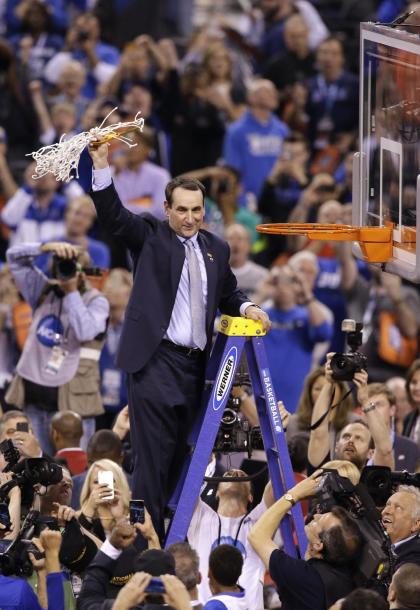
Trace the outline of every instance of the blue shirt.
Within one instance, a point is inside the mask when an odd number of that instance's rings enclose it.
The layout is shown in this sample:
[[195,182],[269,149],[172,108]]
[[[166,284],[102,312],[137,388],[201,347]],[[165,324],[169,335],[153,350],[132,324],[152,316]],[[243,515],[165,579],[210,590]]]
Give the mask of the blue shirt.
[[332,324],[326,321],[317,327],[310,324],[308,311],[306,307],[296,306],[288,311],[281,311],[272,307],[266,310],[272,322],[272,328],[264,339],[270,370],[277,399],[283,401],[287,409],[291,412],[295,412],[303,386],[305,376],[309,373],[312,362],[312,351],[317,342],[328,341],[332,335]]
[[289,134],[289,127],[273,115],[266,124],[259,122],[250,111],[246,111],[242,117],[230,125],[225,136],[223,156],[226,164],[235,168],[240,172],[244,193],[240,201],[241,205],[245,205],[246,199],[246,193],[251,193],[258,199],[265,180],[271,171],[275,162],[282,151],[284,138]]
[[[1,610],[12,610],[16,609],[23,610],[42,610],[37,597],[33,590],[25,579],[14,577],[7,577],[0,574],[0,606]],[[64,610],[64,602],[63,577],[61,573],[47,574],[47,583],[48,609],[55,610]]]

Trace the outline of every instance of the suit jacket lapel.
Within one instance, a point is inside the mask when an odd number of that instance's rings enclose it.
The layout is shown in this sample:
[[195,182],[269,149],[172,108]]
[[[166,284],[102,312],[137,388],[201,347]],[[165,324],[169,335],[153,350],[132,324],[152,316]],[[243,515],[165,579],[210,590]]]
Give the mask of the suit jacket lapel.
[[182,271],[183,266],[185,259],[185,247],[180,240],[174,231],[170,230],[171,234],[171,246],[170,250],[171,258],[170,262],[171,268],[171,280],[172,294],[174,299],[175,299]]
[[207,327],[211,324],[211,314],[214,310],[214,302],[216,295],[217,273],[217,264],[214,258],[213,252],[209,250],[207,237],[200,232],[198,236],[198,241],[203,257],[205,264],[207,276],[207,304],[206,319]]

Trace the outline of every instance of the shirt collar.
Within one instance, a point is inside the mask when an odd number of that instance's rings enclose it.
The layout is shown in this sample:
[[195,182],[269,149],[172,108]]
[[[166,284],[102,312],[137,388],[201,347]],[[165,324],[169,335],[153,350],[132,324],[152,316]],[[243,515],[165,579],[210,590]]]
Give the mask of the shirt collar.
[[195,248],[198,242],[198,232],[189,238],[186,238],[177,234],[176,234],[178,239],[183,243],[186,241],[188,241],[192,242]]
[[415,535],[410,536],[407,538],[397,542],[393,545],[394,549],[398,548],[401,545],[415,538],[416,538],[417,534],[413,534]]

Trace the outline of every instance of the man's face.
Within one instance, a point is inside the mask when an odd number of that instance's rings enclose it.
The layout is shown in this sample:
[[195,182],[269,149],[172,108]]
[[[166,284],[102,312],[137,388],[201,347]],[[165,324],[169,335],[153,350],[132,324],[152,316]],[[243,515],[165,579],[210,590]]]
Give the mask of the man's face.
[[336,458],[339,459],[351,461],[353,463],[360,469],[364,466],[373,452],[369,447],[371,438],[370,432],[364,425],[357,423],[348,424],[342,431],[336,445]]
[[[1,442],[8,439],[13,439],[17,431],[17,424],[20,423],[28,424],[28,420],[24,417],[18,417],[14,418],[8,420],[5,425],[1,436],[0,441]],[[29,424],[29,430],[32,434],[32,429]]]
[[59,483],[49,486],[47,492],[48,499],[52,502],[56,502],[62,505],[69,506],[71,501],[73,485],[73,481],[69,472],[66,468],[63,468],[63,478]]
[[313,520],[305,526],[305,531],[308,541],[308,549],[310,553],[322,552],[322,543],[320,539],[320,534],[332,528],[340,525],[340,520],[330,512],[322,514],[315,514]]
[[420,405],[420,369],[415,371],[409,383],[409,392],[413,402],[417,405]]
[[77,235],[85,235],[91,226],[95,217],[95,211],[93,206],[94,205],[85,200],[75,200],[69,205],[66,216],[66,226],[69,233]]
[[321,72],[338,69],[342,67],[344,62],[344,59],[341,44],[337,41],[333,40],[322,43],[319,47],[317,54],[317,62],[321,71]]
[[286,26],[284,34],[285,41],[287,48],[291,51],[296,53],[309,51],[309,34],[308,29],[305,24],[303,20],[298,20],[296,19],[292,25]]
[[[248,502],[252,502],[251,485],[249,481],[240,482],[228,481],[225,483],[220,483],[218,487],[217,496],[232,496],[243,502],[246,508]],[[224,473],[223,477],[246,477],[247,475],[244,471],[237,469],[230,469]]]
[[246,261],[248,257],[251,247],[250,238],[246,228],[234,226],[226,231],[226,239],[229,245],[231,252],[231,259],[233,262],[237,261]]
[[202,226],[204,218],[204,211],[203,195],[200,190],[192,191],[180,187],[174,189],[172,196],[172,206],[165,202],[165,210],[169,221],[169,225],[176,234],[187,239],[195,235]]
[[405,539],[420,531],[420,520],[413,517],[416,506],[416,499],[414,495],[407,492],[402,491],[393,494],[388,500],[382,512],[382,522],[393,544],[397,542]]

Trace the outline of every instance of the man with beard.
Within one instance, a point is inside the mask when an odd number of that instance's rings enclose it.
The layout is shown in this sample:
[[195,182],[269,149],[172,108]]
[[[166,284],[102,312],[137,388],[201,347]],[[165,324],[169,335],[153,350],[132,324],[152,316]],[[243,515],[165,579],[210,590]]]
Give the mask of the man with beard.
[[[363,413],[363,419],[349,424],[342,429],[335,446],[335,459],[350,460],[361,470],[371,458],[373,465],[387,466],[394,470],[394,454],[388,426],[383,417],[378,414],[375,403],[369,396],[367,372],[363,370],[355,373],[353,382],[357,388],[357,399]],[[312,414],[310,439],[308,449],[308,460],[311,468],[317,468],[331,458],[334,448],[330,447],[329,430],[329,413],[337,401],[334,397],[338,395],[335,391],[335,381],[332,376],[331,364],[332,352],[327,357],[325,368],[325,377],[326,381],[315,403]]]

